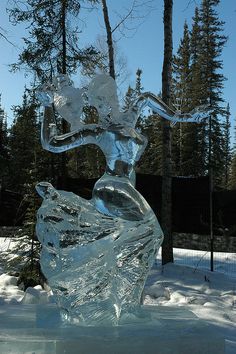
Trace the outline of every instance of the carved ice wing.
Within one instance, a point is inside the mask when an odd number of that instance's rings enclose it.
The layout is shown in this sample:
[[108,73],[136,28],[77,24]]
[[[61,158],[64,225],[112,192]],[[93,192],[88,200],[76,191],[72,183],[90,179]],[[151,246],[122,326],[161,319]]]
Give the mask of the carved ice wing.
[[102,74],[94,77],[90,83],[88,87],[87,96],[88,94],[88,103],[96,108],[99,114],[99,121],[102,125],[106,125],[109,123],[119,123],[119,105],[117,93],[117,87],[114,79],[108,75]]

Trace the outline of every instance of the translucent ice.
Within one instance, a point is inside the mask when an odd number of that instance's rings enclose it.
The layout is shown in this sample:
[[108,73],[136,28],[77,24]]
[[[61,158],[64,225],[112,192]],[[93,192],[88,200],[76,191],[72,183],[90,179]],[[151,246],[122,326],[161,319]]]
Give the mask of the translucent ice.
[[[103,190],[105,203],[99,208],[105,212],[98,211],[95,200],[88,201],[72,193],[61,191],[57,191],[49,184],[42,183],[36,187],[44,193],[45,199],[38,213],[37,234],[43,246],[41,257],[42,270],[47,278],[60,306],[64,312],[65,318],[87,324],[104,323],[117,324],[122,311],[130,311],[140,303],[141,295],[148,272],[153,263],[157,251],[162,240],[162,232],[154,214],[143,198],[127,180],[114,181],[112,177],[105,176],[96,184],[94,191]],[[108,215],[113,210],[115,203],[114,216]],[[133,195],[128,194],[132,191]]]
[[[106,172],[94,186],[92,199],[88,201],[72,193],[56,190],[47,182],[38,183],[37,190],[44,200],[38,212],[37,235],[42,244],[41,267],[56,297],[65,319],[85,324],[118,324],[123,314],[135,313],[141,300],[141,296],[147,276],[163,239],[163,234],[154,213],[146,201],[135,188],[135,176],[134,167],[145,148],[147,140],[134,128],[140,111],[147,105],[164,118],[174,122],[186,119],[194,120],[190,115],[186,117],[175,114],[162,101],[151,94],[147,93],[139,97],[132,107],[125,113],[120,113],[115,82],[111,77],[104,75],[95,76],[86,90],[74,88],[71,81],[65,76],[60,75],[51,86],[45,86],[38,96],[45,108],[41,139],[43,147],[50,151],[58,153],[86,144],[94,144],[100,147],[106,157]],[[82,115],[84,105],[93,106],[97,111],[99,118],[97,124],[85,124]],[[58,136],[54,114],[53,105],[58,114],[70,123],[71,132]]]

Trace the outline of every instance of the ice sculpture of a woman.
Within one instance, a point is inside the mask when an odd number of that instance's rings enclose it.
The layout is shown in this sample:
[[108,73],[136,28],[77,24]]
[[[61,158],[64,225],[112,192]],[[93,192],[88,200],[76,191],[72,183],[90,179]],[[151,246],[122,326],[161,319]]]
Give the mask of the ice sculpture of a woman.
[[[52,152],[59,153],[86,144],[94,144],[100,147],[106,158],[106,171],[94,186],[92,199],[88,201],[72,193],[56,190],[47,182],[38,183],[37,190],[44,200],[38,212],[37,235],[42,244],[41,267],[56,297],[64,317],[87,325],[104,323],[118,324],[124,314],[135,313],[140,303],[141,296],[146,279],[162,241],[163,235],[155,214],[142,196],[135,188],[134,165],[139,159],[146,146],[146,139],[135,128],[139,112],[146,104],[164,118],[175,121],[179,119],[160,101],[150,94],[145,94],[139,98],[128,112],[122,114],[119,110],[115,81],[107,75],[99,75],[94,78],[86,91],[74,88],[68,78],[61,75],[55,80],[54,85],[39,93],[39,98],[45,107],[41,139],[43,147]],[[84,104],[89,104],[97,109],[99,120],[97,124],[83,124],[82,113]],[[71,132],[61,135],[57,134],[52,105],[59,115],[70,124]]]

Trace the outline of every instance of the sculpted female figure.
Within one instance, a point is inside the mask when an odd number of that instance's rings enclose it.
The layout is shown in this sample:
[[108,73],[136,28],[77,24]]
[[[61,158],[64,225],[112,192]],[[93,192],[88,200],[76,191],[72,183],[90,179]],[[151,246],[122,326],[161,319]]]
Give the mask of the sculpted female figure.
[[[64,318],[87,325],[104,323],[117,324],[128,314],[137,313],[146,279],[162,241],[163,235],[155,214],[142,196],[135,188],[135,178],[134,165],[139,159],[146,146],[146,138],[136,131],[135,126],[139,112],[147,104],[165,118],[174,121],[192,118],[177,116],[160,101],[150,94],[145,94],[139,98],[131,109],[125,113],[119,112],[119,108],[115,82],[111,77],[104,75],[97,76],[90,83],[87,91],[74,88],[68,78],[62,75],[56,79],[54,88],[46,89],[38,95],[45,108],[41,140],[44,148],[56,154],[86,144],[94,144],[100,147],[106,158],[106,171],[94,186],[92,199],[88,201],[72,193],[56,190],[47,182],[38,183],[37,190],[44,200],[38,212],[37,235],[42,244],[41,267],[56,297]],[[97,109],[99,120],[97,124],[84,124],[81,117],[84,104],[89,104]],[[52,106],[70,124],[71,132],[58,136]],[[196,113],[195,120],[199,118]]]

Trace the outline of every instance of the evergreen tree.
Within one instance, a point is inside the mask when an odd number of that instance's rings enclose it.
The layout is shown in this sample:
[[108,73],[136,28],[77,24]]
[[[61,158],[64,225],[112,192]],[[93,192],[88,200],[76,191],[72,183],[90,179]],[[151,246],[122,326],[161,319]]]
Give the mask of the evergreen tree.
[[230,189],[232,189],[236,190],[236,154],[235,149],[232,155],[232,159],[230,169],[229,186]]
[[[80,10],[80,2],[77,0],[56,0],[35,2],[34,0],[26,0],[26,6],[21,8],[21,2],[17,2],[13,9],[8,9],[12,23],[16,24],[24,22],[28,23],[29,33],[29,37],[24,39],[25,47],[19,56],[18,62],[12,65],[13,72],[23,66],[34,73],[41,83],[52,79],[52,76],[59,74],[69,74],[74,73],[79,65],[86,66],[96,66],[101,55],[91,46],[82,50],[78,46],[78,29],[72,25],[77,20]],[[60,174],[61,186],[65,185],[68,173],[67,169],[68,157],[65,152],[59,155],[61,161],[59,170]],[[65,120],[62,120],[60,129],[62,133],[68,132],[68,126]],[[98,0],[86,0],[92,4]]]
[[[48,79],[59,73],[68,74],[75,71],[79,65],[96,65],[99,55],[97,51],[91,46],[82,50],[78,46],[78,29],[71,23],[75,23],[80,11],[80,2],[77,0],[60,0],[42,1],[26,0],[26,6],[22,6],[21,2],[14,3],[14,7],[8,10],[11,22],[15,25],[27,22],[29,31],[29,37],[24,39],[25,47],[19,56],[18,62],[12,65],[13,70],[19,69],[22,65],[35,73],[40,80]],[[91,3],[96,3],[96,0],[86,0]]]
[[[143,155],[142,155],[140,160],[137,163],[136,169],[139,173],[156,175],[161,174],[162,168],[162,161],[161,157],[162,153],[162,144],[161,127],[161,123],[160,118],[156,115],[149,115],[145,116],[141,115],[138,120],[137,125],[142,134],[148,138],[148,143]],[[142,73],[142,69],[137,69],[136,74],[136,81],[134,89],[130,86],[129,86],[124,99],[123,111],[127,111],[133,105],[135,101],[142,93],[143,89],[141,79]]]
[[129,85],[126,93],[124,98],[123,111],[125,112],[129,110],[132,106],[134,102],[137,97],[136,96],[135,90]]
[[230,109],[229,102],[227,105],[225,118],[225,122],[223,126],[223,143],[224,163],[224,170],[222,182],[223,182],[222,185],[224,188],[227,188],[229,183],[229,175],[231,159],[232,158],[230,142],[230,126],[231,128],[230,121]]
[[[190,76],[191,72],[190,65],[190,37],[187,23],[185,21],[184,28],[184,32],[177,53],[174,57],[173,62],[173,70],[172,93],[172,102],[177,110],[185,113],[190,111]],[[194,127],[185,123],[177,123],[172,130],[172,138],[174,170],[174,174],[186,175],[193,174],[193,168],[194,164],[193,159],[196,146],[194,137],[195,138],[196,133]],[[191,141],[191,145],[189,145],[189,141]]]
[[[187,23],[185,23],[183,37],[180,42],[180,45],[173,61],[173,70],[172,101],[176,109],[184,113],[189,112],[193,109],[193,100],[198,107],[201,101],[194,94],[199,94],[195,89],[195,83],[199,88],[200,81],[198,82],[199,78],[199,74],[197,56],[197,49],[200,31],[199,23],[198,10],[196,9],[195,14],[192,35],[191,37],[190,34]],[[200,175],[204,172],[199,162],[199,157],[202,162],[202,144],[205,144],[201,140],[201,132],[204,127],[203,125],[183,123],[177,123],[173,129],[173,140],[172,138],[173,154],[174,170],[175,174],[187,176],[196,176]]]
[[190,58],[191,63],[190,70],[191,74],[189,91],[190,97],[190,109],[193,109],[199,105],[203,104],[202,100],[204,96],[203,96],[202,92],[204,88],[201,79],[201,69],[200,62],[199,58],[201,49],[201,42],[202,36],[200,19],[198,6],[195,9],[195,15],[194,13],[192,28],[190,34],[190,44],[191,60]]
[[53,170],[58,164],[57,155],[56,157],[42,149],[40,139],[40,128],[38,120],[38,106],[34,97],[29,95],[30,90],[25,89],[22,105],[14,106],[14,120],[9,132],[9,154],[10,164],[9,162],[10,170],[9,185],[11,189],[20,192],[24,195],[25,191],[30,180],[32,171],[37,167],[37,172],[35,176],[36,182],[45,179],[52,182],[55,182],[55,173]]
[[141,83],[141,79],[142,71],[139,67],[136,72],[136,79],[135,92],[137,96],[141,95],[143,88]]
[[137,164],[137,170],[139,173],[155,175],[162,175],[162,132],[161,119],[156,115],[151,115],[147,117],[143,117],[139,124],[142,134],[148,138],[148,143],[146,148],[141,158]]
[[27,95],[25,90],[22,105],[14,107],[14,116],[15,116],[12,127],[11,126],[9,137],[10,161],[11,178],[10,182],[12,190],[15,190],[24,193],[24,185],[29,181],[30,177],[30,172],[35,156],[36,142],[38,137],[37,118],[36,114],[35,105],[29,105]]
[[[201,73],[201,62],[200,58],[202,37],[201,26],[199,11],[198,7],[196,7],[195,12],[193,19],[192,29],[190,35],[190,44],[191,60],[190,58],[191,66],[190,65],[191,74],[189,92],[190,96],[189,107],[189,111],[195,108],[200,106],[205,103],[206,88],[202,80]],[[207,163],[207,127],[205,122],[193,126],[194,131],[195,129],[194,144],[193,158],[194,162],[194,169],[191,174],[197,176],[206,175],[208,166]],[[186,147],[186,149],[191,149],[191,147]]]
[[39,260],[40,245],[35,234],[36,213],[40,205],[41,201],[35,190],[35,185],[42,180],[53,181],[54,176],[51,167],[55,167],[55,162],[52,163],[52,158],[56,158],[49,153],[42,149],[40,141],[40,129],[38,119],[37,105],[34,96],[28,94],[33,91],[25,89],[22,105],[14,107],[14,112],[15,118],[12,126],[10,130],[9,139],[10,169],[9,185],[11,189],[22,194],[22,201],[20,210],[18,210],[18,214],[23,220],[23,226],[15,236],[16,238],[15,256],[12,262],[8,263],[11,269],[16,266],[20,271],[20,282],[22,281],[26,287],[37,285],[42,277],[40,269]]
[[40,201],[35,191],[36,177],[36,160],[34,169],[30,171],[31,177],[24,189],[24,197],[23,202],[27,204],[27,208],[24,217],[23,225],[14,236],[14,248],[9,251],[14,254],[14,258],[10,259],[7,264],[8,270],[15,270],[19,272],[19,276],[18,283],[23,283],[25,289],[29,286],[34,286],[42,283],[45,279],[41,272],[40,263],[40,256],[41,246],[38,240],[35,232],[36,220],[36,214],[38,209],[40,205]]
[[143,88],[141,82],[142,69],[137,69],[136,74],[136,79],[135,88],[133,88],[129,85],[124,99],[123,110],[124,112],[131,108],[137,98],[141,95]]
[[9,172],[8,157],[9,159],[8,150],[8,141],[7,124],[6,115],[1,105],[1,93],[0,95],[0,185],[4,185],[7,183],[7,179]]
[[[84,145],[69,152],[69,157],[68,168],[69,176],[75,178],[97,178],[101,176],[105,171],[105,158],[101,150],[97,146],[93,145]],[[98,115],[97,110],[92,107],[84,107],[84,123],[91,124],[98,123]]]
[[187,23],[185,22],[184,26],[184,30],[183,37],[180,41],[180,44],[176,54],[173,59],[173,68],[172,91],[172,104],[174,104],[178,110],[180,110],[185,113],[189,111],[190,93],[190,75],[191,71],[190,64],[190,58],[191,54],[190,49],[190,35]]
[[219,16],[215,9],[221,0],[202,0],[199,14],[201,26],[201,38],[199,54],[199,63],[201,70],[201,79],[204,90],[202,90],[202,103],[208,104],[212,110],[209,120],[207,136],[208,150],[207,162],[210,170],[212,169],[215,183],[220,184],[222,180],[222,172],[224,165],[223,138],[223,134],[221,128],[220,117],[226,112],[222,105],[223,100],[222,96],[222,92],[224,85],[225,77],[220,71],[223,67],[222,61],[220,58],[224,46],[227,40],[226,36],[222,34],[223,30],[224,22],[219,20]]
[[226,113],[222,105],[223,100],[222,95],[223,84],[225,79],[221,72],[222,66],[222,62],[220,58],[224,45],[227,39],[222,33],[224,23],[220,21],[216,10],[219,0],[202,0],[200,9],[196,8],[191,32],[189,33],[187,24],[184,25],[184,34],[177,53],[174,59],[173,72],[173,100],[176,106],[183,112],[188,112],[197,107],[206,104],[210,108],[212,113],[209,117],[209,120],[200,124],[180,124],[175,127],[173,131],[173,144],[175,173],[197,176],[206,174],[213,170],[214,181],[218,185],[222,184],[222,171],[224,168],[226,156],[224,141],[225,130],[222,121],[222,116]]
[[236,191],[236,120],[235,118],[234,125],[234,143],[232,156],[230,168],[229,185],[230,189],[235,189]]

